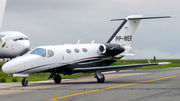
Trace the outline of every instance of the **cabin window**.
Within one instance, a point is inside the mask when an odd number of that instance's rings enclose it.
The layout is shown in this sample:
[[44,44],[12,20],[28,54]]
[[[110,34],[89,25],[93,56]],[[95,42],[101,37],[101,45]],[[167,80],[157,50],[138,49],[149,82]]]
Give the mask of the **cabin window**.
[[67,54],[68,53],[71,53],[71,50],[70,49],[66,49]]
[[88,50],[85,48],[82,49],[83,52],[87,52]]
[[73,50],[77,53],[79,53],[79,50],[76,48]]
[[48,50],[47,58],[48,57],[52,57],[54,54],[54,52],[50,50]]
[[37,48],[30,53],[30,54],[34,54],[39,55],[43,57],[47,56],[46,55],[46,50],[41,48]]

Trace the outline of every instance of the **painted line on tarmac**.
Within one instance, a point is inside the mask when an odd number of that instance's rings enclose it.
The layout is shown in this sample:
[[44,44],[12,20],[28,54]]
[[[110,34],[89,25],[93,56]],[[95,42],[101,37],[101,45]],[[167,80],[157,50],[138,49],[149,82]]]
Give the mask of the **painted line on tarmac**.
[[133,85],[138,84],[150,82],[161,80],[171,78],[180,76],[180,75],[174,75],[172,76],[171,76],[160,78],[150,80],[138,82],[132,83],[121,85],[114,86],[101,89],[92,90],[78,93],[67,95],[54,98],[48,99],[47,100],[55,101],[59,101],[57,100],[60,99],[74,96],[85,94],[99,91],[112,89],[122,87]]

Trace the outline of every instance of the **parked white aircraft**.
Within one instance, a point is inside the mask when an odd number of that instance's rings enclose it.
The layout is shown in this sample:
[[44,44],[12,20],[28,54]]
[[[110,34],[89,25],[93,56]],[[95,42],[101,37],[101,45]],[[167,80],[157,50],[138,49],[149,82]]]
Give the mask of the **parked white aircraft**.
[[51,72],[51,74],[48,78],[54,78],[54,82],[56,83],[60,83],[61,82],[61,78],[60,73],[70,75],[74,73],[90,73],[94,72],[98,82],[103,83],[105,79],[104,74],[103,76],[102,72],[107,71],[116,71],[118,72],[123,69],[136,68],[144,66],[157,65],[165,64],[169,64],[169,62],[154,63],[136,64],[130,65],[112,66],[108,66],[110,65],[123,57],[127,55],[133,55],[129,52],[133,49],[130,45],[133,38],[133,36],[139,24],[141,19],[167,18],[169,18],[172,16],[152,17],[144,17],[141,15],[131,15],[124,19],[113,19],[116,20],[123,20],[122,24],[121,24],[115,32],[106,43],[94,44],[95,43],[87,44],[83,44],[61,45],[43,46],[37,47],[35,48],[26,54],[20,57],[18,57],[4,64],[2,68],[3,71],[10,74],[12,76],[23,77],[25,78],[21,81],[23,86],[27,86],[28,82],[26,78],[30,73]]
[[7,31],[3,32],[0,32],[0,39],[4,41],[0,41],[2,42],[2,46],[1,46],[2,48],[0,50],[0,58],[14,58],[18,56],[20,56],[24,54],[30,50],[30,41],[29,41],[27,36],[24,34],[20,32],[14,31]]
[[[20,56],[24,54],[29,51],[30,47],[30,43],[26,35],[20,32],[14,31],[6,31],[4,32],[0,32],[0,58],[14,58],[18,56]],[[0,29],[1,27],[2,21],[5,8],[6,2],[6,0],[1,0],[0,3]]]

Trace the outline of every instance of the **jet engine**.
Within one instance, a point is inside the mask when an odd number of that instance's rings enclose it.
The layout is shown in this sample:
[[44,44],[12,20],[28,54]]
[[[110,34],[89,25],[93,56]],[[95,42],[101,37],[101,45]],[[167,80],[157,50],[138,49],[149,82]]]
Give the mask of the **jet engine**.
[[99,47],[99,51],[98,49],[99,53],[101,53],[102,55],[109,56],[114,56],[119,54],[125,51],[125,48],[119,45],[119,44],[105,43],[106,44],[101,44]]
[[5,38],[1,38],[0,36],[0,49],[4,47],[6,43],[6,39]]

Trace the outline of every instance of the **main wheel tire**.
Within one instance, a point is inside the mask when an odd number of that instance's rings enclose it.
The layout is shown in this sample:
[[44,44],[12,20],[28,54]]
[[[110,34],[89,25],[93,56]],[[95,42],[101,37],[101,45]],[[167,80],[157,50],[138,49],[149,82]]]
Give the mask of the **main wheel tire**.
[[61,76],[59,75],[55,75],[54,81],[57,85],[58,84],[61,82]]
[[105,81],[105,77],[102,73],[102,77],[103,76],[100,80],[97,76],[97,79],[98,83],[103,83]]
[[23,79],[22,81],[22,85],[25,86],[29,85],[28,84],[28,80],[27,79]]

